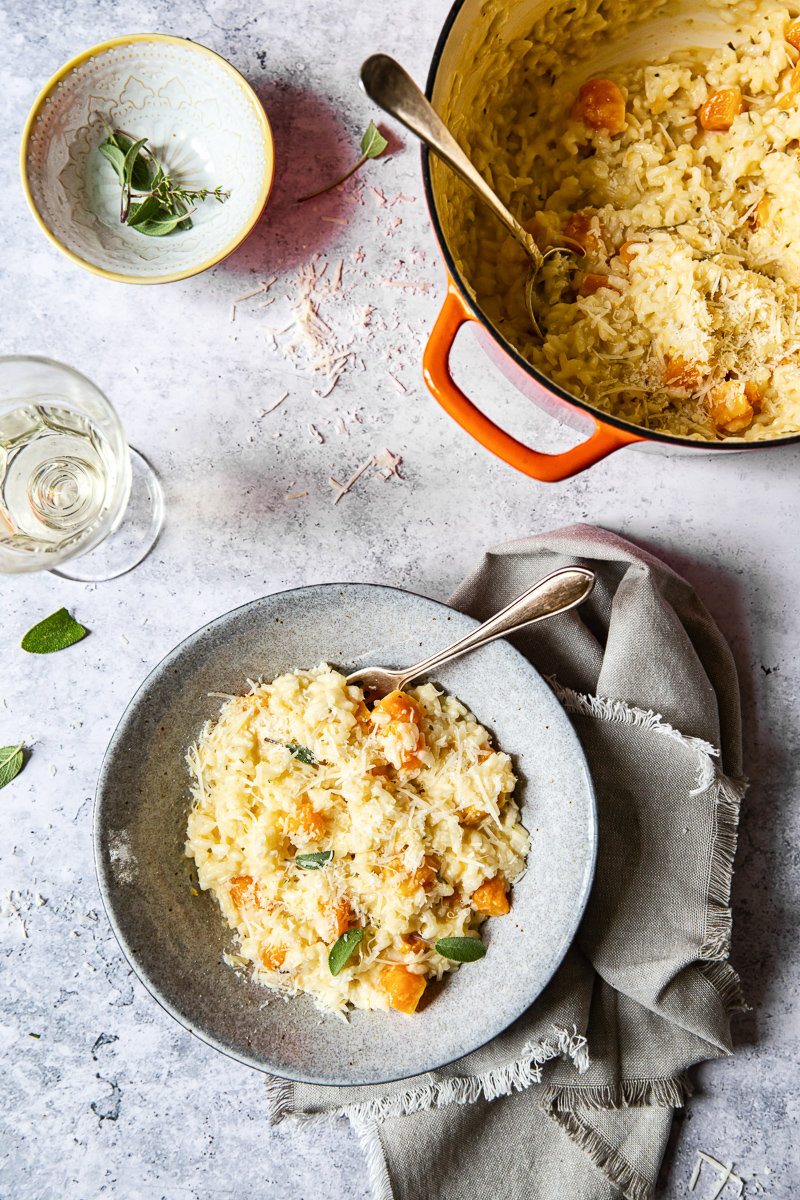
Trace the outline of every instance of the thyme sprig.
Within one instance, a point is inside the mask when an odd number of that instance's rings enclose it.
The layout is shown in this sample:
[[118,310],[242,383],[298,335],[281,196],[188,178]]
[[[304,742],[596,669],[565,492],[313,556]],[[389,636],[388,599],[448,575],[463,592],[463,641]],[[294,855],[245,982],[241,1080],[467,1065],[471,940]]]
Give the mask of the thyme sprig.
[[135,140],[122,131],[110,128],[101,116],[101,121],[109,136],[98,148],[113,167],[121,186],[120,207],[120,222],[147,236],[164,236],[176,230],[186,230],[192,227],[191,215],[196,211],[196,205],[210,197],[223,204],[231,194],[220,185],[215,188],[190,189],[183,186],[164,170],[155,155],[148,147],[146,138]]

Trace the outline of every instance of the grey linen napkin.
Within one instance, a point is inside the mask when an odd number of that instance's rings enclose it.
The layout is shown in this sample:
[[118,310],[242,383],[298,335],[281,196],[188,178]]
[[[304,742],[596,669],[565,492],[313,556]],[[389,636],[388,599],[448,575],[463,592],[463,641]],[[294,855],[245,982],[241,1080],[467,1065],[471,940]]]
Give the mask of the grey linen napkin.
[[571,717],[587,755],[597,792],[600,846],[593,890],[575,942],[545,992],[517,1022],[492,1042],[448,1067],[387,1086],[338,1088],[312,1086],[268,1078],[274,1120],[317,1122],[349,1117],[365,1148],[375,1200],[604,1200],[623,1195],[631,1200],[651,1200],[675,1109],[691,1092],[688,1067],[731,1052],[729,1017],[742,1004],[738,977],[727,962],[730,938],[729,895],[742,781],[740,714],[736,672],[727,643],[689,585],[661,561],[605,530],[579,525],[492,548],[449,603],[483,621],[547,573],[570,562],[589,566],[599,577],[589,602],[578,610],[515,635],[512,640],[549,680]]

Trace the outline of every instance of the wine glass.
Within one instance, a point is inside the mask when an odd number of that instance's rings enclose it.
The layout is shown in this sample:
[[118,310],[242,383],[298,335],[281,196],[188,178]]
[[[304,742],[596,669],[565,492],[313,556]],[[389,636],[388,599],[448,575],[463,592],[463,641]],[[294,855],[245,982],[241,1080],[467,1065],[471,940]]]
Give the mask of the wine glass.
[[140,563],[153,548],[163,523],[163,493],[157,477],[143,456],[128,446],[118,416],[107,399],[86,377],[70,367],[42,357],[0,356],[0,574],[47,570],[73,580],[102,581],[120,576]]

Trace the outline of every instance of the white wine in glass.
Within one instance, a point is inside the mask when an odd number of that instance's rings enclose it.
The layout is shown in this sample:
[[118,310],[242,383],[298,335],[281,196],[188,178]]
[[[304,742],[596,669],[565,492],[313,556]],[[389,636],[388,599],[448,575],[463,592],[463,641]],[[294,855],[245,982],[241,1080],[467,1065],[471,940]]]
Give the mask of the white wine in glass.
[[155,543],[163,521],[163,498],[157,478],[142,456],[128,447],[119,419],[107,399],[89,380],[71,368],[44,358],[16,356],[0,358],[0,572],[17,573],[48,569],[70,578],[89,581],[111,579],[140,563]]

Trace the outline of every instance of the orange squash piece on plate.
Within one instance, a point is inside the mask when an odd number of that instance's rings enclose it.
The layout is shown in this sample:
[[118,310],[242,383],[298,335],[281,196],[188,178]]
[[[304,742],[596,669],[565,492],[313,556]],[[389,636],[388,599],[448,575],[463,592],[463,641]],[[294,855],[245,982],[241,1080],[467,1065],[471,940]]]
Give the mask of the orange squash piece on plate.
[[433,855],[426,855],[421,865],[410,875],[403,872],[401,859],[394,859],[389,865],[392,870],[392,876],[396,881],[397,888],[402,896],[407,897],[412,895],[421,887],[426,891],[431,890],[435,883],[440,863],[439,857]]
[[229,890],[231,899],[236,907],[242,911],[255,908],[261,908],[260,890],[258,882],[249,876],[241,876],[230,879]]
[[506,914],[511,910],[507,892],[507,886],[505,881],[500,875],[496,875],[479,886],[471,897],[473,907],[478,911],[491,916]]
[[800,51],[800,20],[795,20],[788,25],[784,33],[785,40],[796,49]]
[[579,94],[571,110],[571,119],[581,121],[592,129],[604,131],[612,136],[620,133],[625,129],[626,123],[625,100],[618,86],[608,79],[592,79],[583,84],[579,90]]
[[421,708],[415,700],[400,690],[395,690],[376,703],[372,712],[372,721],[376,728],[376,734],[382,738],[390,737],[402,739],[402,726],[413,726],[416,730],[416,742],[414,748],[406,748],[402,761],[402,766],[407,769],[413,769],[422,765],[417,753],[425,748],[425,741],[422,732],[423,716]]
[[309,839],[318,838],[324,832],[326,825],[326,819],[324,815],[316,811],[308,799],[302,799],[297,802],[294,811],[287,816],[285,824],[285,832],[290,836],[300,834]]
[[333,940],[337,939],[357,924],[357,919],[349,901],[347,897],[342,897],[330,908],[330,920]]
[[391,1006],[399,1011],[410,1015],[414,1013],[425,989],[427,981],[423,975],[411,971],[401,964],[386,966],[381,973],[379,980],[379,986],[387,997]]
[[741,91],[737,88],[720,89],[711,95],[701,107],[699,111],[699,120],[702,127],[710,131],[725,131],[729,130],[736,116],[744,111],[745,106]]
[[266,947],[263,951],[261,957],[263,965],[270,970],[277,971],[283,964],[285,960],[287,952],[287,948],[279,944],[275,944]]

